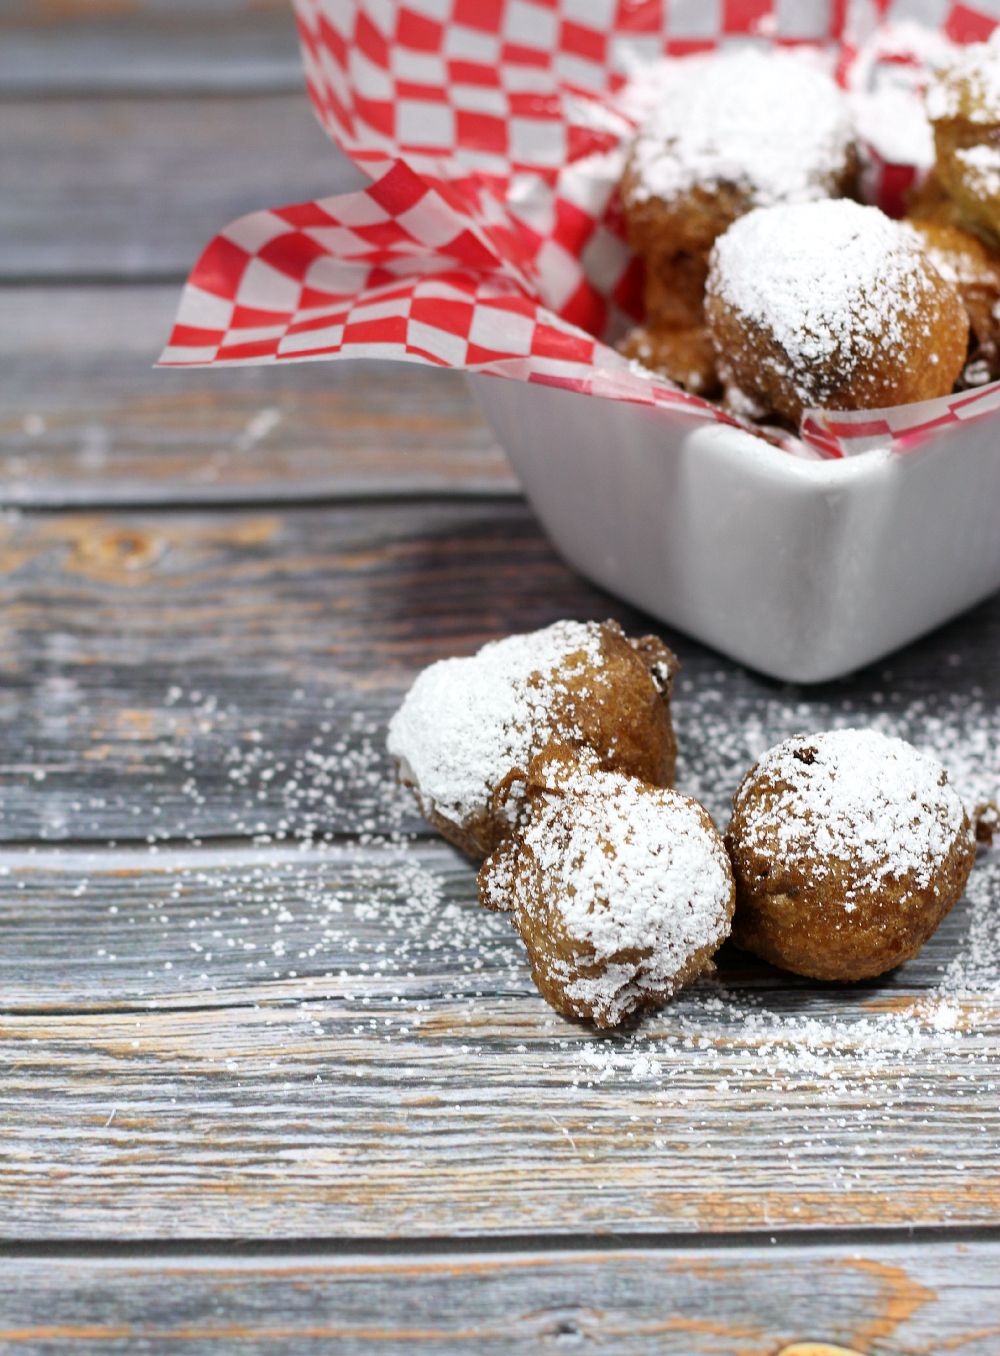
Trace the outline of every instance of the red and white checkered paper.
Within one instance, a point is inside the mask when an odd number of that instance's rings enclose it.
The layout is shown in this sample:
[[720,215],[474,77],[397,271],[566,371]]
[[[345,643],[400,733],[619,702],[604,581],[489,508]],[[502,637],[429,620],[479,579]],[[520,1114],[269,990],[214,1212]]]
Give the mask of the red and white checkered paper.
[[[834,45],[842,70],[859,44],[879,23],[910,15],[913,0],[433,0],[294,0],[310,98],[323,127],[374,181],[362,192],[250,214],[231,224],[208,246],[189,277],[162,365],[193,366],[365,357],[425,362],[669,408],[689,418],[736,423],[718,407],[634,371],[608,343],[641,316],[641,268],[626,244],[616,192],[633,126],[615,99],[631,63],[749,40]],[[800,431],[805,445],[823,456],[839,456],[880,444],[904,448],[947,422],[996,408],[1000,382],[959,397],[855,417],[809,412]],[[1000,20],[1000,0],[973,7],[932,0],[936,19],[954,41],[981,40]],[[887,167],[886,187],[898,189],[901,167]]]

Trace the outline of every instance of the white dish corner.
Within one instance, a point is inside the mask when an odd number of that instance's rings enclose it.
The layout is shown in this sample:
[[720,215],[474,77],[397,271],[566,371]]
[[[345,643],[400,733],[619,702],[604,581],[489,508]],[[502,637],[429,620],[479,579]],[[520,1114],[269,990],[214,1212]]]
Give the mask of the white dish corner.
[[545,385],[471,375],[469,386],[523,484],[532,506],[560,553],[586,577],[671,625],[775,679],[806,683],[833,679],[867,664],[940,624],[1000,588],[1000,420],[985,417],[967,423],[910,452],[872,451],[844,460],[813,461],[797,458],[741,430],[623,401],[601,399]]

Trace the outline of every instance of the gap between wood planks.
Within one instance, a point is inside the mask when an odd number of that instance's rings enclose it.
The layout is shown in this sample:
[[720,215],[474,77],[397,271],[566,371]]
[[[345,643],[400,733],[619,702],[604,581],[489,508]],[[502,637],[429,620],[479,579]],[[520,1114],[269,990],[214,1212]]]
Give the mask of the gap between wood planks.
[[8,497],[9,490],[0,481],[0,510],[13,509],[28,515],[53,516],[69,512],[118,512],[136,509],[145,515],[195,512],[236,513],[259,510],[265,507],[322,509],[378,506],[389,508],[422,501],[448,505],[506,500],[525,503],[525,495],[517,484],[500,484],[485,488],[481,484],[457,485],[446,490],[416,481],[410,488],[382,483],[339,491],[327,486],[310,492],[308,487],[270,485],[258,495],[238,491],[220,494],[218,499],[193,490],[190,500],[176,489],[174,498],[145,501],[138,496],[133,500],[119,500],[108,495],[90,498],[85,491],[76,496],[49,502],[40,494],[36,499]]
[[60,1239],[0,1238],[0,1257],[77,1259],[100,1258],[246,1258],[356,1257],[456,1256],[464,1258],[531,1254],[705,1251],[756,1248],[789,1249],[955,1245],[1000,1244],[1000,1225],[992,1225],[890,1226],[755,1229],[731,1231],[613,1231],[593,1233],[542,1232],[526,1234],[381,1237],[321,1236],[297,1238],[208,1238]]

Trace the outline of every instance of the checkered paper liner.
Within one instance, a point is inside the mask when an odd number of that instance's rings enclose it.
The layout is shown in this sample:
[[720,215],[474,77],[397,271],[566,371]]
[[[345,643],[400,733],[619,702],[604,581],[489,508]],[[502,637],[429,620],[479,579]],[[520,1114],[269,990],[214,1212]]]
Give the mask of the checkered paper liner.
[[853,455],[880,447],[891,447],[903,451],[922,444],[928,439],[973,418],[992,413],[1000,408],[1000,380],[968,391],[940,398],[882,410],[846,411],[842,412],[810,410],[803,414],[801,432],[803,439],[820,451],[825,441],[829,443],[828,456]]
[[[636,370],[608,345],[641,315],[641,268],[626,245],[616,191],[634,124],[616,97],[633,62],[750,40],[833,45],[842,68],[869,32],[907,7],[906,0],[695,0],[294,0],[310,98],[322,125],[374,182],[362,192],[249,214],[227,227],[204,251],[186,285],[162,365],[195,366],[361,357],[414,361],[554,385],[597,396],[659,406],[691,420],[739,423],[717,407]],[[994,409],[994,386],[941,401],[865,414],[858,434],[853,418],[813,412],[802,423],[800,449],[824,456],[842,456],[881,443],[903,448],[943,422]],[[983,9],[936,2],[939,23],[954,40],[982,39],[998,22]]]

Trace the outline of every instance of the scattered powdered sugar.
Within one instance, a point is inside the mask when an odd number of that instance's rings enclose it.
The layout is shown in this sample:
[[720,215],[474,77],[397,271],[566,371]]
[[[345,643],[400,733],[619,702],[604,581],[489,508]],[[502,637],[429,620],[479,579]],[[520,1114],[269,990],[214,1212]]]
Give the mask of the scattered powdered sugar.
[[817,879],[829,873],[831,861],[851,863],[856,886],[875,885],[887,876],[901,881],[910,875],[915,888],[924,888],[955,845],[965,823],[965,809],[940,763],[900,739],[888,738],[874,730],[845,730],[795,737],[770,750],[738,792],[734,804],[744,846],[778,849],[786,860],[807,861]]
[[699,681],[682,670],[672,701],[672,711],[679,744],[675,787],[705,805],[721,831],[729,820],[733,796],[749,768],[771,748],[803,731],[840,730],[863,725],[887,736],[902,739],[941,762],[970,814],[977,803],[996,799],[1000,791],[1000,713],[979,695],[953,698],[940,706],[922,699],[899,705],[896,693],[875,691],[875,702],[891,709],[860,708],[848,699],[835,705],[825,700],[783,700],[775,696],[764,699],[731,690],[719,674]]
[[[164,871],[162,884],[144,885],[131,850],[113,858],[65,852],[66,889],[55,887],[33,855],[5,853],[5,890],[25,898],[24,925],[8,931],[5,990],[11,1002],[38,1003],[38,922],[62,899],[80,911],[95,953],[89,991],[103,1002],[111,992],[150,1003],[256,983],[238,1043],[210,1049],[240,1104],[273,1118],[276,1104],[309,1130],[281,1170],[306,1172],[311,1185],[343,1173],[345,1156],[367,1154],[365,1109],[376,1096],[393,1121],[391,1158],[373,1160],[370,1172],[428,1170],[459,1134],[472,1143],[488,1129],[501,1147],[525,1144],[558,1174],[577,1155],[593,1200],[634,1203],[645,1189],[662,1219],[665,1180],[689,1203],[713,1191],[739,1205],[748,1179],[748,1144],[769,1187],[769,1221],[821,1223],[830,1209],[870,1211],[873,1194],[901,1188],[928,1193],[940,1218],[970,1218],[962,1177],[989,1180],[1000,1139],[997,1021],[1000,980],[1000,850],[981,853],[964,898],[915,960],[875,984],[838,989],[746,970],[728,949],[719,957],[720,972],[687,985],[668,1005],[613,1033],[561,1019],[537,994],[521,944],[505,917],[479,907],[470,863],[435,838],[357,840],[362,827],[412,826],[412,795],[394,782],[380,733],[387,710],[328,709],[320,695],[306,747],[330,718],[320,765],[295,766],[298,789],[275,793],[292,840],[327,829],[334,812],[351,841],[162,853],[140,863]],[[706,803],[724,828],[731,796],[753,760],[796,731],[868,723],[935,753],[969,805],[1000,790],[1000,716],[992,686],[908,700],[905,665],[856,685],[797,690],[766,683],[691,649],[673,703],[680,747],[678,786]],[[248,777],[247,800],[282,777],[260,781],[288,752],[278,721],[246,744],[259,760],[230,764]],[[171,1095],[191,1077],[185,1050],[160,1081]]]
[[771,333],[797,371],[835,363],[843,379],[876,351],[901,345],[903,338],[897,312],[917,307],[928,289],[926,257],[914,233],[876,210],[844,199],[757,209],[734,222],[714,245],[707,289],[733,310]]
[[656,1079],[664,1083],[694,1071],[704,1086],[706,1065],[725,1069],[726,1084],[716,1090],[731,1095],[741,1084],[756,1083],[771,1092],[818,1083],[828,1095],[841,1097],[864,1079],[893,1077],[912,1069],[922,1056],[938,1054],[962,1039],[963,1029],[975,1024],[976,1011],[949,997],[913,997],[903,1010],[842,1015],[836,1003],[814,1005],[823,1013],[789,1010],[783,1003],[770,1006],[759,995],[733,993],[718,976],[703,978],[659,1012],[646,1018],[642,1036],[596,1043],[581,1052],[581,1065],[598,1073],[596,1081],[605,1082],[620,1070],[633,1079]]
[[[443,659],[422,672],[389,725],[387,749],[400,763],[401,772],[416,783],[425,805],[459,824],[490,807],[494,788],[514,766],[525,766],[547,741],[552,729],[550,704],[554,693],[562,688],[553,672],[564,666],[566,673],[586,665],[599,670],[603,664],[599,624],[563,621],[537,632],[489,643],[472,657]],[[534,674],[550,678],[539,686],[530,682]],[[512,799],[508,813],[515,813]]]
[[536,808],[524,840],[542,872],[570,935],[585,943],[599,961],[625,950],[654,949],[670,974],[693,951],[717,937],[731,889],[731,875],[720,839],[703,824],[699,806],[674,791],[652,787],[620,774],[581,768],[560,779],[557,793],[543,793],[541,809]]
[[1000,857],[995,850],[977,863],[968,881],[965,895],[968,914],[968,927],[957,951],[948,962],[940,987],[943,993],[964,996],[976,994],[989,994],[1000,997],[1000,909],[996,906],[1000,896]]
[[928,89],[925,101],[927,113],[932,122],[958,118],[987,125],[1000,121],[1000,30],[995,30],[987,42],[958,48],[956,57]]
[[792,53],[743,48],[732,51],[659,61],[637,75],[629,94],[634,107],[651,109],[635,140],[631,163],[639,181],[633,196],[640,202],[654,197],[669,201],[697,185],[708,190],[727,183],[743,191],[754,205],[810,200],[828,196],[845,169],[852,132],[844,96],[827,73]]

